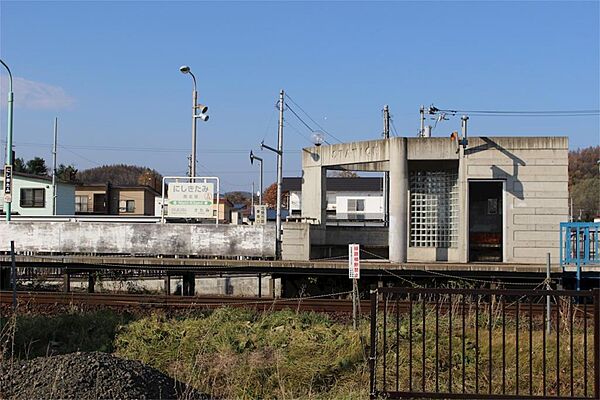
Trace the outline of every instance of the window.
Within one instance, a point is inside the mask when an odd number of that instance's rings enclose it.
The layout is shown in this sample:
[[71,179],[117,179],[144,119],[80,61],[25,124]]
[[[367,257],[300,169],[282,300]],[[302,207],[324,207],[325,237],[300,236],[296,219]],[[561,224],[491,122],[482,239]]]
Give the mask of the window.
[[81,195],[77,195],[79,196],[75,196],[75,212],[88,212],[88,197],[87,195],[83,196]]
[[348,212],[363,212],[364,210],[364,199],[348,199],[347,206]]
[[45,188],[22,188],[20,191],[20,206],[24,208],[45,208]]
[[119,205],[119,212],[122,213],[133,213],[135,210],[135,200],[120,200]]
[[410,247],[428,247],[441,248],[456,247],[458,243],[458,186],[457,173],[452,171],[430,171],[421,170],[411,172],[410,177]]
[[347,218],[352,221],[357,220],[361,221],[365,219],[365,213],[364,215],[365,207],[365,199],[347,199]]

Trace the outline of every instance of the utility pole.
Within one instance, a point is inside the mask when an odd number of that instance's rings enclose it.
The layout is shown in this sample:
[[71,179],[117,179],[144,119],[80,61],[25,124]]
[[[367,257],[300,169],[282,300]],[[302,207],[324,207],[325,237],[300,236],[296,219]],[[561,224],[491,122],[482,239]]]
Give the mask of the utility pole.
[[53,157],[53,171],[52,176],[53,198],[53,215],[57,215],[57,185],[56,181],[57,165],[57,137],[58,123],[58,119],[59,118],[55,117],[54,124],[54,130],[53,149],[52,153]]
[[[6,63],[0,59],[0,63],[5,67],[8,73],[9,80],[8,97],[8,111],[7,120],[8,124],[7,131],[6,156],[6,161],[4,181],[5,186],[7,181],[6,175],[8,166],[12,174],[13,161],[14,163],[12,147],[13,137],[13,106],[14,100],[12,72]],[[6,217],[8,223],[11,219],[12,197],[5,196],[4,197],[4,209]],[[12,191],[12,184],[11,186],[11,193]]]
[[[383,179],[383,202],[384,214],[383,218],[384,222],[384,226],[388,226],[389,222],[389,171],[385,171]],[[383,139],[389,139],[390,129],[390,120],[389,109],[388,105],[385,105],[383,111]]]
[[281,259],[281,239],[282,235],[281,208],[281,194],[282,178],[283,156],[283,130],[284,108],[284,98],[285,94],[283,88],[280,92],[279,107],[279,120],[277,152],[277,199],[276,222],[276,246],[277,258]]
[[191,155],[187,157],[188,161],[188,164],[187,175],[191,177],[192,175],[192,167],[191,169],[192,161],[192,157]]
[[252,182],[251,202],[251,213],[254,213],[254,203],[255,189],[254,182]]
[[425,129],[425,110],[423,105],[421,105],[420,110],[420,126],[419,137],[424,137]]

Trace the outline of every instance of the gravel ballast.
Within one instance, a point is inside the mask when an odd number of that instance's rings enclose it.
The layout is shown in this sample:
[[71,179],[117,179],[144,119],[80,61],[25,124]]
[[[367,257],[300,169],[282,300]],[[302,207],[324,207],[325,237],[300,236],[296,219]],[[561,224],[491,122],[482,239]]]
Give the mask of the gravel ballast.
[[5,399],[179,399],[200,399],[205,398],[190,388],[155,369],[137,361],[123,359],[107,353],[91,352],[89,353],[74,353],[63,355],[36,358],[28,361],[17,361],[11,366],[10,362],[0,363],[0,398]]

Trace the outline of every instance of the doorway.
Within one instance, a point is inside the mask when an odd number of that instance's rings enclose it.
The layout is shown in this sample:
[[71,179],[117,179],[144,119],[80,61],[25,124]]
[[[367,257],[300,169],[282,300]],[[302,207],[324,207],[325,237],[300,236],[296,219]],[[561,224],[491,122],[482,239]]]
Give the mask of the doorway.
[[469,261],[482,262],[503,262],[503,247],[504,243],[503,235],[504,231],[503,216],[503,181],[469,181]]
[[104,193],[95,193],[93,197],[93,209],[94,213],[106,214],[110,214],[109,213],[106,206],[106,194]]

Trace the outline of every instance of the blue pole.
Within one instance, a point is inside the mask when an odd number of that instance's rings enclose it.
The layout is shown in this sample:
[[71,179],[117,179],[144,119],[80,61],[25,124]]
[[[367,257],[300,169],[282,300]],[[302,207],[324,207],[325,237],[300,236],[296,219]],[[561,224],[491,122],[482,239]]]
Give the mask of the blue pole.
[[[6,165],[13,165],[12,152],[13,128],[13,103],[14,99],[12,74],[8,66],[0,58],[0,63],[7,69],[9,77],[8,107],[8,131],[7,136],[6,159]],[[11,220],[11,202],[6,202],[5,200],[5,205],[4,209],[6,214],[6,220],[7,222]]]

